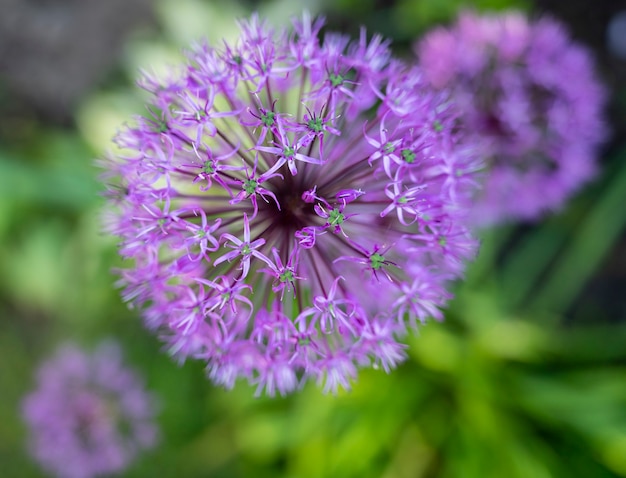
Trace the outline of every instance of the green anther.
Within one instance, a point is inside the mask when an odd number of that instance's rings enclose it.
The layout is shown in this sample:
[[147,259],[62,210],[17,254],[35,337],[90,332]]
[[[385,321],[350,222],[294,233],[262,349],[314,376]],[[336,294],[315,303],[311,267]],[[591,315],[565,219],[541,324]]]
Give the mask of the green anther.
[[413,152],[409,149],[403,149],[401,152],[403,159],[406,163],[411,164],[415,162],[415,158],[416,156],[414,152]]
[[196,111],[195,116],[196,121],[200,121],[201,119],[207,115],[207,113],[203,110],[198,110],[200,111]]
[[316,118],[308,121],[307,125],[309,129],[317,133],[321,132],[323,129],[323,123],[321,118]]
[[275,123],[275,113],[271,111],[268,111],[261,116],[261,120],[265,126],[270,127],[274,125]]
[[336,318],[336,314],[335,307],[332,303],[328,305],[328,310],[330,314],[333,318]]
[[168,131],[168,126],[165,120],[157,120],[156,123],[154,130],[155,132],[162,133]]
[[329,224],[334,226],[342,224],[344,222],[345,218],[344,214],[340,212],[336,207],[335,209],[334,209],[330,212],[329,219]]
[[404,204],[408,203],[408,199],[405,197],[401,197],[398,199],[398,203],[400,204]]
[[384,152],[387,154],[393,153],[395,150],[395,146],[390,142],[389,142],[385,144],[384,148]]
[[292,271],[290,270],[286,270],[279,275],[279,280],[284,283],[285,282],[293,282],[294,280],[294,275]]
[[237,55],[234,55],[232,59],[237,65],[241,65],[242,64],[242,60],[241,56]]
[[433,129],[437,132],[441,132],[443,129],[443,125],[439,120],[435,120],[433,123]]
[[444,236],[440,236],[438,239],[438,244],[443,247],[445,247],[447,244],[447,240]]
[[385,261],[385,257],[378,253],[374,253],[370,258],[371,265],[372,269],[377,270],[381,268],[384,265]]
[[151,131],[157,133],[163,133],[168,131],[169,127],[166,120],[164,118],[163,111],[157,108],[153,109],[149,107],[150,117],[151,118],[147,118],[150,125]]
[[208,160],[204,162],[204,163],[202,171],[207,174],[212,174],[216,172],[214,161],[210,160]]
[[224,301],[226,301],[230,300],[231,296],[231,293],[227,292],[221,294],[221,296]]
[[243,187],[244,191],[248,194],[250,195],[255,193],[257,188],[258,188],[258,182],[253,179],[249,179],[244,182]]
[[157,224],[160,226],[158,227],[162,227],[167,223],[167,219],[165,218],[160,218],[162,219],[158,219]]
[[344,80],[344,77],[340,75],[336,75],[331,73],[329,76],[329,79],[333,87],[337,87],[343,84]]
[[241,254],[244,255],[249,255],[251,252],[251,250],[248,243],[244,243],[241,248]]
[[304,337],[298,339],[298,344],[304,346],[309,345],[311,342],[310,338],[306,337]]
[[283,150],[283,155],[284,157],[289,159],[293,157],[295,155],[295,151],[293,148],[289,147],[285,147]]

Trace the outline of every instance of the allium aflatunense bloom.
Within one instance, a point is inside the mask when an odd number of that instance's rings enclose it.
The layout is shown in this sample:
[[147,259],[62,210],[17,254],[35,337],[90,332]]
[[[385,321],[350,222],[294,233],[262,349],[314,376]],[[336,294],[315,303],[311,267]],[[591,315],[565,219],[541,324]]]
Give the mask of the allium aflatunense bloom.
[[214,48],[204,43],[194,46],[182,68],[162,80],[146,73],[138,83],[153,95],[146,114],[118,134],[117,143],[127,154],[105,161],[111,179],[109,230],[121,237],[120,254],[132,261],[120,273],[125,299],[141,308],[147,326],[160,332],[174,357],[204,359],[210,379],[230,388],[240,376],[257,386],[257,393],[287,394],[312,377],[328,392],[347,387],[361,365],[390,369],[405,357],[404,346],[396,340],[428,317],[442,318],[440,308],[449,299],[448,282],[462,275],[465,260],[475,253],[476,243],[463,225],[474,183],[475,158],[458,147],[452,111],[445,97],[426,88],[419,70],[391,58],[387,42],[377,35],[368,41],[364,31],[357,42],[336,33],[317,38],[324,21],[306,15],[294,22],[292,33],[276,32],[256,16],[240,23],[241,37],[235,44]]
[[602,116],[604,91],[596,76],[591,56],[582,46],[573,42],[562,24],[548,17],[531,22],[520,12],[484,15],[465,12],[451,28],[436,28],[415,45],[424,74],[435,87],[452,89],[455,102],[459,105],[463,127],[473,134],[473,140],[481,145],[482,155],[488,160],[489,170],[481,197],[475,208],[474,221],[483,225],[514,219],[535,219],[547,211],[559,209],[575,190],[593,177],[599,143],[607,135]]
[[123,364],[119,347],[114,342],[106,342],[101,344],[93,354],[88,354],[73,345],[68,344],[60,348],[52,358],[42,364],[38,371],[36,389],[24,398],[23,415],[30,432],[30,449],[33,456],[47,472],[59,478],[90,478],[113,475],[127,468],[139,451],[153,447],[157,438],[157,430],[154,420],[154,398],[146,391],[140,378]]

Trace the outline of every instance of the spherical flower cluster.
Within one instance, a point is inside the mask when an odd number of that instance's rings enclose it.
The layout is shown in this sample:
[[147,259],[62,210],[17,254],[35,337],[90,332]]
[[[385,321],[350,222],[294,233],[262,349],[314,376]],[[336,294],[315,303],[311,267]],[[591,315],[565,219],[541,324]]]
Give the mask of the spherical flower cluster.
[[139,84],[153,95],[147,114],[120,132],[115,142],[126,152],[104,161],[110,185],[109,231],[121,237],[120,253],[133,264],[120,271],[125,300],[141,308],[147,326],[158,331],[178,359],[192,357],[206,361],[208,377],[229,389],[240,376],[257,387],[257,394],[287,394],[313,378],[328,392],[348,387],[359,366],[381,367],[388,371],[406,356],[397,339],[410,327],[430,317],[441,318],[440,308],[450,296],[446,283],[462,274],[465,260],[475,255],[476,243],[464,225],[475,183],[476,157],[458,146],[454,112],[445,96],[428,89],[419,70],[391,58],[388,43],[377,35],[368,41],[364,31],[357,42],[337,33],[317,38],[324,21],[304,14],[290,33],[275,31],[256,16],[240,23],[241,35],[237,43],[217,49],[202,43],[193,48],[184,67],[164,80],[145,73]]
[[58,350],[55,356],[41,366],[37,375],[37,388],[23,400],[23,416],[30,430],[30,450],[34,458],[51,474],[60,478],[90,478],[100,476],[110,476],[127,468],[138,452],[156,445],[157,429],[154,423],[154,402],[152,396],[146,392],[138,376],[122,364],[120,350],[114,342],[104,342],[91,356],[73,345],[65,345]]
[[531,22],[520,12],[486,15],[467,12],[460,15],[456,24],[449,29],[439,28],[426,35],[415,47],[425,75],[435,87],[451,89],[462,114],[462,124],[480,145],[490,168],[480,200],[476,203],[474,219],[480,226],[517,218],[532,220],[550,210],[557,210],[572,193],[593,176],[598,145],[606,134],[601,112],[604,99],[604,91],[595,75],[592,59],[586,50],[572,41],[562,25],[548,17]]

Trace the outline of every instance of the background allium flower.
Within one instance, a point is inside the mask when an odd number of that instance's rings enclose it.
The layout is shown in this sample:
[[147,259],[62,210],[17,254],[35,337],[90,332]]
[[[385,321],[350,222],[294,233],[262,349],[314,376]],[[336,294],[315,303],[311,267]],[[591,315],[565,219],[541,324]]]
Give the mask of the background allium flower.
[[55,476],[62,478],[88,478],[113,474],[125,470],[139,451],[154,446],[157,438],[157,430],[154,421],[154,400],[145,390],[140,378],[122,363],[120,349],[115,343],[107,342],[101,344],[93,354],[89,355],[72,345],[65,345],[58,350],[55,356],[41,366],[37,375],[37,388],[23,400],[23,415],[31,433],[30,448],[32,454],[42,467]]
[[397,338],[428,317],[441,318],[440,308],[450,296],[445,283],[463,274],[464,260],[475,255],[476,243],[462,224],[474,186],[475,157],[458,148],[452,109],[443,96],[425,87],[420,71],[391,58],[387,42],[377,35],[368,42],[364,30],[356,43],[339,34],[327,34],[321,43],[317,36],[324,22],[305,15],[293,23],[293,33],[276,32],[256,16],[242,23],[239,42],[216,50],[203,42],[193,48],[183,69],[161,81],[146,73],[139,84],[153,95],[146,114],[118,134],[117,144],[127,152],[104,162],[110,185],[109,231],[121,237],[120,253],[133,262],[120,273],[125,299],[142,308],[147,326],[160,332],[173,355],[181,359],[191,357],[206,360],[208,377],[229,388],[240,376],[257,386],[257,393],[287,394],[312,377],[327,391],[348,387],[359,365],[391,369],[406,356]]
[[450,29],[438,28],[426,35],[415,47],[427,79],[438,88],[450,88],[462,112],[462,124],[474,135],[490,165],[481,199],[475,207],[475,221],[483,225],[513,218],[534,219],[548,210],[558,209],[570,195],[593,176],[598,145],[607,133],[601,115],[605,93],[595,74],[592,59],[586,50],[572,41],[562,25],[554,20],[545,17],[531,23],[522,13],[512,12],[482,16],[466,11]]

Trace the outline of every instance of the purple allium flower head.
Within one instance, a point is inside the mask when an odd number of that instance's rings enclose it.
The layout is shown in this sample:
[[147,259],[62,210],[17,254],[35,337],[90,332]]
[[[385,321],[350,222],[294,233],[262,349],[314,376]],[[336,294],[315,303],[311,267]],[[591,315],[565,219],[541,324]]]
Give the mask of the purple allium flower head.
[[463,126],[474,136],[490,166],[481,197],[475,206],[474,221],[481,226],[515,218],[531,220],[550,210],[558,210],[572,193],[593,176],[598,146],[607,133],[601,115],[605,94],[596,76],[590,54],[581,46],[573,43],[563,26],[553,19],[543,18],[531,22],[520,12],[486,15],[464,12],[450,29],[438,28],[426,35],[415,47],[426,77],[435,87],[451,89],[455,100],[461,109]]
[[161,334],[174,357],[206,360],[208,377],[227,388],[243,377],[257,387],[257,394],[286,394],[313,378],[328,392],[347,387],[360,365],[391,369],[406,356],[398,338],[429,317],[442,318],[441,308],[450,296],[446,283],[462,274],[465,260],[474,256],[477,244],[464,225],[478,165],[475,156],[459,147],[453,110],[445,96],[426,87],[420,71],[392,58],[386,41],[376,35],[368,41],[364,30],[357,42],[336,33],[317,38],[324,21],[304,15],[293,23],[293,33],[276,32],[257,16],[240,23],[241,36],[237,44],[214,48],[201,42],[190,51],[184,68],[164,81],[145,76],[139,83],[153,95],[147,114],[119,133],[117,142],[126,152],[104,162],[110,186],[109,230],[121,238],[120,253],[132,262],[120,272],[124,298],[141,309],[147,325]]
[[60,348],[55,356],[41,366],[37,375],[37,388],[25,397],[22,405],[24,418],[30,430],[30,449],[33,456],[49,473],[60,478],[90,478],[100,476],[110,476],[127,468],[138,452],[156,445],[157,429],[154,423],[154,399],[145,390],[139,377],[122,363],[120,348],[113,342],[103,342],[91,356],[73,345],[68,344]]

